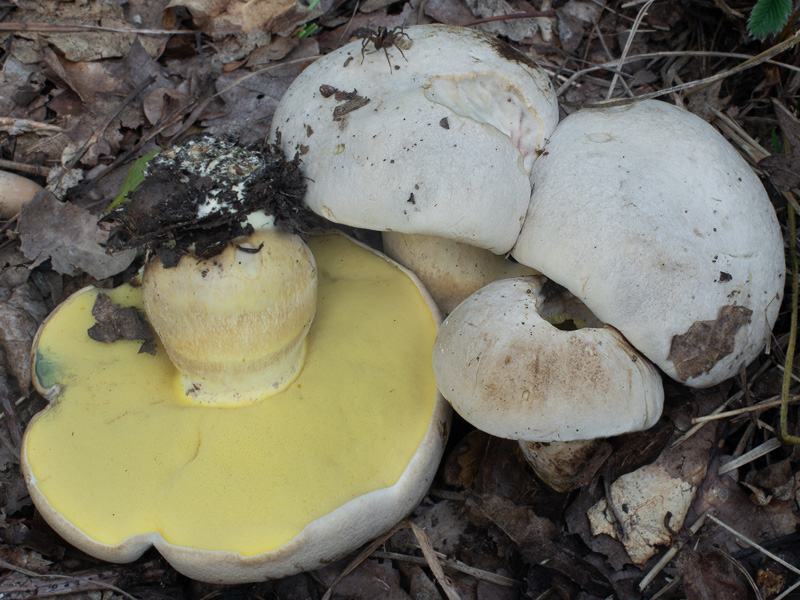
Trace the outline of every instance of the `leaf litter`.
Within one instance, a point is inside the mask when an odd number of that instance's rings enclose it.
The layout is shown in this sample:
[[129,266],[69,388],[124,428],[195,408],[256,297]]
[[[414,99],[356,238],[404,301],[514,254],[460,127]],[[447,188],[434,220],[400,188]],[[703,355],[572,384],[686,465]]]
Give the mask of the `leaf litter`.
[[[90,281],[111,287],[123,278],[135,255],[104,253],[108,233],[96,221],[118,193],[129,166],[142,156],[200,133],[228,136],[245,144],[263,143],[277,102],[305,64],[368,30],[432,22],[468,25],[495,33],[541,63],[551,76],[565,111],[604,99],[616,72],[615,98],[664,93],[721,128],[763,172],[782,224],[786,222],[786,194],[800,187],[800,126],[791,108],[798,105],[797,45],[788,44],[757,66],[735,69],[744,59],[776,46],[784,40],[752,41],[745,34],[747,2],[652,3],[627,44],[642,3],[578,0],[561,1],[403,0],[396,2],[239,2],[235,0],[173,0],[167,7],[152,0],[49,2],[21,0],[0,8],[0,127],[2,168],[17,170],[50,187],[14,219],[0,224],[0,444],[0,591],[6,598],[103,593],[106,597],[201,598],[234,595],[253,598],[321,597],[328,587],[332,598],[623,598],[683,597],[692,599],[797,597],[799,555],[800,449],[775,443],[767,453],[749,454],[778,437],[778,410],[757,405],[778,398],[789,329],[788,305],[781,313],[770,349],[736,379],[702,392],[667,383],[667,416],[651,431],[601,442],[570,493],[557,493],[536,479],[514,442],[489,437],[457,419],[440,471],[428,496],[403,525],[358,557],[348,557],[316,572],[230,590],[185,580],[152,554],[131,565],[108,566],[79,553],[55,536],[33,510],[17,467],[21,427],[45,402],[30,390],[29,351],[37,327],[58,302]],[[129,335],[127,318],[106,307],[111,337]],[[695,425],[692,420],[716,412],[724,405],[725,417]],[[787,416],[796,433],[800,416],[794,403]],[[726,353],[724,339],[708,352]],[[749,140],[765,148],[753,154]]]

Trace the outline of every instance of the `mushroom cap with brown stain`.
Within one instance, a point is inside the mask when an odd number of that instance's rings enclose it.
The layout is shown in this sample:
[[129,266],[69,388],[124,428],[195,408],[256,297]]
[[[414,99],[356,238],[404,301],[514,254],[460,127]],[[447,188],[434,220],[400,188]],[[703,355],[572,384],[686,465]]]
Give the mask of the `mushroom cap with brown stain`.
[[782,236],[773,207],[757,176],[735,149],[709,124],[687,111],[659,101],[643,101],[628,106],[580,110],[561,121],[532,170],[533,193],[526,220],[512,255],[520,262],[533,267],[577,295],[600,320],[615,327],[635,347],[671,377],[692,387],[708,387],[734,375],[762,351],[776,320],[783,293],[785,268]]

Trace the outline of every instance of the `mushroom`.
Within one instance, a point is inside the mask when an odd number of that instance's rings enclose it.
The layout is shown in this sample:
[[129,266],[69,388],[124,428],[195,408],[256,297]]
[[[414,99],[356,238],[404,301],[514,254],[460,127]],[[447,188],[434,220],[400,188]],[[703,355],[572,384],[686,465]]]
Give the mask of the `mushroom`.
[[439,389],[462,417],[477,428],[495,436],[518,440],[533,469],[550,485],[561,492],[570,488],[575,475],[591,452],[596,439],[650,428],[661,416],[664,395],[658,371],[612,327],[602,324],[572,295],[540,277],[523,277],[493,281],[464,300],[441,324],[434,347],[433,367]]
[[[154,545],[180,573],[207,582],[236,583],[276,578],[311,569],[342,556],[395,524],[414,508],[426,492],[438,465],[448,428],[448,408],[436,387],[429,358],[438,322],[437,308],[414,276],[380,254],[341,235],[311,236],[307,245],[296,235],[278,231],[264,215],[238,215],[237,194],[256,194],[275,173],[253,166],[258,179],[235,179],[226,196],[214,167],[236,174],[244,163],[279,162],[274,156],[238,155],[226,146],[219,156],[201,155],[203,170],[196,178],[185,165],[186,153],[174,155],[169,172],[189,190],[171,196],[181,210],[203,213],[206,227],[226,214],[243,219],[234,226],[256,229],[211,256],[184,254],[169,269],[157,256],[148,263],[141,287],[124,285],[112,290],[85,289],[68,298],[45,321],[34,340],[33,371],[35,387],[51,403],[28,424],[21,452],[22,470],[36,506],[53,528],[73,545],[103,560],[128,563]],[[138,339],[149,336],[150,324],[156,329],[155,355],[140,351]],[[157,248],[168,264],[170,246]],[[170,228],[176,245],[181,236]],[[155,204],[151,217],[164,208]]]
[[27,178],[14,173],[0,170],[0,219],[8,220],[16,216],[18,213],[22,204],[30,200],[43,187]]
[[406,28],[386,50],[394,67],[390,70],[383,52],[370,52],[370,40],[352,42],[315,61],[294,80],[273,115],[271,135],[288,156],[299,152],[302,170],[309,180],[305,202],[312,211],[336,223],[376,230],[439,236],[504,254],[509,251],[517,239],[530,199],[529,173],[534,160],[557,123],[558,111],[554,92],[545,72],[528,57],[488,35],[468,29],[441,25],[423,25]]
[[391,258],[410,270],[418,276],[442,312],[447,315],[462,301],[474,292],[492,281],[500,279],[538,274],[535,270],[484,249],[436,236],[417,234],[405,234],[397,232],[384,232],[382,236],[384,252]]
[[614,326],[636,348],[673,379],[694,387],[710,386],[734,375],[764,348],[781,304],[785,269],[782,236],[770,199],[751,168],[720,134],[696,115],[659,101],[644,101],[625,106],[580,110],[561,121],[532,170],[533,193],[524,226],[512,254],[520,263],[533,267],[571,291],[603,322]]

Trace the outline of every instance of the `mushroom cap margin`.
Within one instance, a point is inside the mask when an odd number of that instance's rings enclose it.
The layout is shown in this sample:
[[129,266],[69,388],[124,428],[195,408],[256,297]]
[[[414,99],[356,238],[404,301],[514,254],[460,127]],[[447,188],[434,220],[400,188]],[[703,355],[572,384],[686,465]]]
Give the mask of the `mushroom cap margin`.
[[526,441],[558,442],[601,438],[649,428],[660,418],[663,406],[663,389],[658,371],[611,327],[588,327],[572,331],[559,330],[541,317],[537,309],[543,301],[540,286],[541,278],[524,277],[495,281],[477,291],[458,306],[441,324],[434,347],[434,370],[439,388],[457,412],[474,426],[495,436]]

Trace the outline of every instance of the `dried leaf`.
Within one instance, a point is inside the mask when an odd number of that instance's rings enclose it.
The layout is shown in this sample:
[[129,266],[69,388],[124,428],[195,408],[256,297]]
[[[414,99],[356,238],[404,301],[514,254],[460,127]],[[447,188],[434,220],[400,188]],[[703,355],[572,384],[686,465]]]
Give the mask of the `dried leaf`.
[[49,258],[52,260],[52,268],[59,273],[75,276],[82,271],[97,279],[103,279],[121,272],[130,264],[135,256],[135,251],[129,250],[109,255],[103,247],[109,234],[98,226],[96,217],[87,211],[74,205],[58,201],[52,194],[43,191],[38,193],[31,201],[23,206],[19,214],[18,229],[22,243],[21,252],[32,261],[30,268],[37,266]]
[[471,496],[467,504],[475,507],[513,540],[518,551],[529,564],[540,565],[562,574],[580,585],[585,590],[604,597],[608,592],[607,581],[593,566],[583,560],[573,552],[553,522],[539,516],[530,508],[518,505],[498,496]]
[[104,293],[98,293],[91,312],[96,322],[87,332],[90,339],[103,343],[113,343],[119,340],[143,340],[139,353],[156,354],[156,345],[154,335],[142,312],[133,306],[122,307],[112,303],[108,295]]
[[683,589],[687,600],[715,600],[722,598],[729,600],[747,600],[747,588],[738,576],[734,566],[717,552],[706,554],[701,554],[690,549],[686,548],[681,553],[677,562],[677,566],[683,575]]
[[614,506],[610,508],[605,498],[590,508],[587,514],[593,535],[607,535],[618,540],[618,526],[625,532],[625,539],[620,540],[632,562],[641,565],[657,552],[656,546],[671,544],[676,532],[680,530],[706,472],[706,466],[713,442],[714,428],[707,427],[683,444],[673,448],[667,447],[656,461],[620,477],[611,485],[610,496]]

